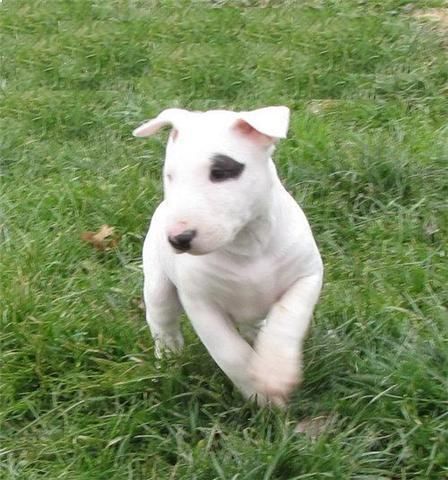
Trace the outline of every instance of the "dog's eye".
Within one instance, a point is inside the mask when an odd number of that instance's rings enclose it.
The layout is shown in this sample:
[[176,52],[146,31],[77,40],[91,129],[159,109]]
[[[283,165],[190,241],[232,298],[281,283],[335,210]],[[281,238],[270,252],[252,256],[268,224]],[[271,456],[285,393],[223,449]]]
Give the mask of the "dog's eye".
[[221,169],[213,168],[212,168],[210,172],[210,179],[215,182],[223,181],[227,179],[235,177],[234,176],[234,174],[230,171]]
[[245,165],[225,155],[217,154],[213,156],[212,163],[213,161],[210,171],[210,175],[209,177],[212,182],[220,182],[225,181],[229,179],[235,179],[239,177],[243,171],[245,167]]

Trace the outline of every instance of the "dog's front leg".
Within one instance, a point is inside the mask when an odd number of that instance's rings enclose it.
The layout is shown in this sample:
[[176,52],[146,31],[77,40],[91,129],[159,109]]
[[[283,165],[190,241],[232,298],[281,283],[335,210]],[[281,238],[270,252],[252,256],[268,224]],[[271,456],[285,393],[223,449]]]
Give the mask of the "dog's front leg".
[[255,385],[248,371],[249,360],[256,354],[253,349],[240,335],[228,316],[216,306],[205,302],[199,299],[193,299],[183,296],[181,300],[184,308],[197,334],[217,364],[230,379],[246,398],[255,398],[260,405],[266,403],[266,398],[255,389]]
[[161,271],[154,269],[152,277],[145,276],[144,289],[144,294],[146,313],[146,319],[155,343],[155,354],[157,358],[161,358],[167,354],[179,352],[182,349],[184,342],[180,327],[180,321],[179,316],[181,312],[181,306],[174,285],[165,277]]
[[271,308],[265,325],[260,332],[255,344],[256,355],[251,359],[250,372],[255,383],[255,388],[262,393],[274,403],[280,406],[284,405],[293,388],[302,381],[302,346],[312,315],[314,307],[318,299],[322,283],[322,275],[320,272],[313,275],[304,277],[295,282]]

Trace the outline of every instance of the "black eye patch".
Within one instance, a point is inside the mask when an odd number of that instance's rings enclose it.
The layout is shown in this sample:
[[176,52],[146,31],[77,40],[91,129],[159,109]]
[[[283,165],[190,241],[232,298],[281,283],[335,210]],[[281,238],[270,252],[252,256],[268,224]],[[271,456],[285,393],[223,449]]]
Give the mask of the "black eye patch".
[[222,154],[215,154],[212,158],[212,163],[210,169],[210,176],[209,174],[210,181],[215,183],[238,178],[242,173],[245,167],[245,165],[237,161],[226,155]]

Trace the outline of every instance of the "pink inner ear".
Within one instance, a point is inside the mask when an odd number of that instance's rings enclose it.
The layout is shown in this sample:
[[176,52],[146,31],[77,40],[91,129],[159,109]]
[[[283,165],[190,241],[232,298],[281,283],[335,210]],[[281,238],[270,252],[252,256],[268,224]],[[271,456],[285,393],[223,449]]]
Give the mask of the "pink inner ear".
[[244,120],[240,119],[235,123],[234,127],[238,132],[247,137],[259,143],[264,144],[271,144],[275,141],[273,138],[260,132],[253,127],[248,123]]
[[178,130],[174,128],[171,131],[170,136],[173,142],[177,139],[178,135]]

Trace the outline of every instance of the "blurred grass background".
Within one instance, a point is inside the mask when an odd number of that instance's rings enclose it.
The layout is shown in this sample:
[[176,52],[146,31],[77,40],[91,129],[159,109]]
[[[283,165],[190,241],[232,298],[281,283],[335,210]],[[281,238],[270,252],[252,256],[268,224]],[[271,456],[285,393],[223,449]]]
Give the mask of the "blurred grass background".
[[[448,73],[446,24],[422,18],[422,11],[446,12],[446,1],[252,1],[50,0],[30,2],[17,0],[0,3],[0,199],[1,425],[0,476],[6,479],[316,479],[442,479],[448,477],[448,392],[447,247]],[[280,144],[275,157],[282,179],[307,213],[327,266],[325,288],[306,347],[305,382],[286,413],[259,409],[244,403],[184,322],[189,344],[181,357],[156,363],[140,303],[142,278],[140,252],[150,215],[161,198],[160,172],[165,136],[144,142],[131,138],[131,129],[166,107],[247,109],[276,104],[287,104],[293,111],[289,138]],[[100,254],[79,239],[82,232],[104,224],[112,225],[120,235],[118,248]],[[314,440],[293,432],[298,419],[331,414],[337,419],[331,430]]]

